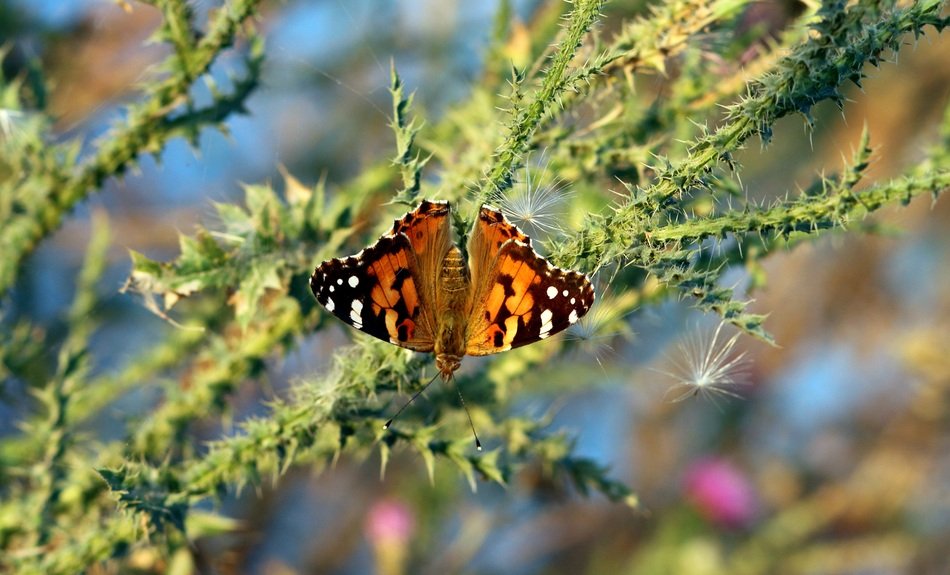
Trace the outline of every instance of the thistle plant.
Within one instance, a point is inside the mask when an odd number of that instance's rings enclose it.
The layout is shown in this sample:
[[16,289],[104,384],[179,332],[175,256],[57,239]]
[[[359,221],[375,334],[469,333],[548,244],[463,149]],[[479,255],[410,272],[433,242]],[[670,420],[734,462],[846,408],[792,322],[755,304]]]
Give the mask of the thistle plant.
[[[58,133],[45,101],[55,86],[35,67],[0,84],[0,374],[6,386],[29,390],[16,431],[0,442],[0,569],[23,573],[76,573],[108,561],[110,570],[195,570],[194,540],[239,529],[217,503],[277,483],[291,469],[324,471],[340,460],[378,459],[383,477],[394,456],[412,452],[432,482],[453,468],[473,490],[484,484],[510,486],[526,468],[535,468],[556,485],[637,507],[636,486],[619,481],[602,462],[579,454],[571,434],[516,408],[530,374],[590,342],[630,335],[629,313],[679,298],[737,331],[718,349],[719,328],[697,362],[705,371],[682,380],[687,387],[725,393],[740,356],[728,353],[742,336],[773,343],[764,314],[756,313],[722,281],[724,274],[826,233],[859,233],[873,212],[927,195],[935,200],[950,184],[950,106],[928,153],[891,180],[867,181],[868,167],[880,151],[868,129],[838,173],[819,175],[805,191],[766,201],[749,200],[737,156],[745,146],[768,146],[779,119],[798,115],[810,131],[819,121],[815,108],[825,102],[847,109],[846,85],[860,84],[870,66],[885,66],[903,43],[941,32],[948,23],[944,2],[829,1],[811,4],[772,42],[761,42],[752,63],[738,62],[757,39],[736,32],[750,0],[667,0],[618,22],[604,1],[548,2],[528,25],[515,26],[510,2],[501,1],[478,83],[439,117],[429,117],[413,98],[427,86],[407,87],[394,60],[390,75],[392,151],[348,182],[308,182],[284,169],[281,184],[244,183],[242,202],[215,202],[211,222],[178,237],[178,255],[159,259],[132,251],[123,292],[170,326],[163,339],[116,368],[102,369],[89,344],[109,318],[99,316],[101,300],[116,293],[102,278],[110,238],[106,214],[97,214],[69,313],[53,327],[20,313],[13,296],[29,288],[18,282],[34,251],[70,218],[78,206],[180,137],[199,150],[201,136],[244,114],[267,66],[267,43],[256,27],[262,11],[258,0],[228,0],[200,19],[193,4],[182,0],[149,0],[161,19],[151,39],[165,47],[167,56],[139,87],[137,97],[107,134],[87,145]],[[420,390],[435,371],[431,359],[359,335],[323,353],[326,367],[294,376],[288,391],[267,397],[251,415],[235,419],[234,400],[241,387],[266,381],[269,371],[313,338],[336,334],[337,325],[307,291],[307,278],[320,261],[357,251],[423,198],[450,200],[456,207],[456,229],[464,235],[482,202],[497,203],[548,234],[545,250],[553,264],[590,273],[610,296],[567,336],[480,362],[456,375],[486,451],[473,451],[466,417],[452,389],[434,388],[389,431],[382,426],[406,396]],[[118,397],[144,387],[161,399],[128,421],[119,436],[98,433],[92,425]],[[542,152],[549,186],[517,194],[518,178]],[[643,77],[669,78],[668,94],[650,103],[636,83]],[[218,86],[215,66],[233,67],[227,87]],[[563,216],[553,221],[540,217],[555,202]],[[209,102],[196,102],[196,86],[208,87]],[[199,426],[213,438],[197,439]]]

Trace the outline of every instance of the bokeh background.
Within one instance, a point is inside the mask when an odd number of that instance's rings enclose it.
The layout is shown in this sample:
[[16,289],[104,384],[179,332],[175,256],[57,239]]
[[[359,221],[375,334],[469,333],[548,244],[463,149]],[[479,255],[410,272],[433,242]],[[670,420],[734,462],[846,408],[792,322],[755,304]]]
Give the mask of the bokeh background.
[[[523,472],[505,487],[483,482],[474,494],[452,468],[439,466],[433,484],[416,454],[397,453],[382,481],[377,460],[342,460],[321,474],[295,469],[271,486],[225,501],[224,513],[242,522],[237,532],[195,543],[209,573],[758,573],[767,558],[780,557],[784,573],[948,573],[950,518],[950,201],[924,198],[876,216],[878,234],[833,232],[766,259],[767,284],[749,295],[779,345],[773,348],[742,335],[729,355],[745,354],[734,396],[670,401],[671,372],[688,360],[683,341],[711,340],[718,322],[690,311],[687,301],[640,308],[626,318],[633,337],[607,337],[588,353],[590,381],[579,388],[540,372],[519,384],[526,412],[553,413],[552,425],[575,434],[578,452],[608,466],[637,493],[642,508],[635,510],[548,484],[539,470]],[[271,2],[258,23],[268,44],[264,83],[248,103],[250,114],[228,120],[229,135],[203,133],[197,150],[175,140],[157,162],[146,157],[137,173],[110,183],[30,258],[9,303],[13,313],[55,325],[68,307],[94,210],[106,210],[114,229],[105,329],[94,340],[99,370],[111,370],[173,328],[118,291],[130,268],[127,249],[165,260],[178,254],[177,235],[212,217],[211,201],[240,201],[240,182],[278,182],[281,165],[304,182],[344,182],[395,151],[389,124],[389,62],[394,60],[423,117],[438,118],[477,83],[496,5],[491,2],[329,0]],[[862,90],[849,86],[843,114],[830,103],[817,107],[814,132],[797,117],[781,120],[767,149],[755,142],[739,156],[743,186],[752,198],[776,198],[808,186],[818,172],[838,170],[867,125],[875,152],[869,180],[896,177],[935,143],[937,127],[950,99],[950,39],[931,33],[871,72]],[[14,46],[3,70],[10,75],[38,57],[53,84],[49,102],[60,136],[91,142],[103,135],[164,51],[146,43],[159,18],[148,6],[88,0],[0,0],[0,43]],[[260,402],[323,367],[332,350],[324,338],[303,343],[286,358],[275,358],[264,384],[247,381],[233,400],[237,417],[260,410]],[[118,399],[93,432],[120,435],[123,418],[156,400],[145,381],[141,390]],[[759,2],[750,17],[779,29],[802,8],[792,1]],[[23,390],[5,389],[0,400],[0,434],[14,434],[25,401]],[[607,5],[608,23],[643,12],[643,1],[618,1]],[[662,98],[667,77],[649,76],[637,80],[645,98]],[[530,22],[539,2],[517,1],[514,14]],[[210,0],[195,0],[199,14],[217,6]],[[734,280],[741,290],[749,274],[735,269]],[[215,73],[226,83],[227,58]],[[733,337],[724,327],[718,346]]]

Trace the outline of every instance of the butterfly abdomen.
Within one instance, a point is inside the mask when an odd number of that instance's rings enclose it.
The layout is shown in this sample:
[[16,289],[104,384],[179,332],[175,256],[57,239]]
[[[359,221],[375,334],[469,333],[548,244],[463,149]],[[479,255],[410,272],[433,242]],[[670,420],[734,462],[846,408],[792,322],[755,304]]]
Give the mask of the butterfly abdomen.
[[443,259],[438,285],[438,309],[442,312],[436,319],[438,326],[434,349],[440,371],[446,376],[456,369],[465,350],[466,321],[471,293],[471,281],[467,263],[458,247],[453,246]]
[[459,248],[454,247],[448,251],[442,262],[440,277],[440,297],[452,298],[456,293],[463,292],[466,297],[470,287],[470,280],[468,266]]

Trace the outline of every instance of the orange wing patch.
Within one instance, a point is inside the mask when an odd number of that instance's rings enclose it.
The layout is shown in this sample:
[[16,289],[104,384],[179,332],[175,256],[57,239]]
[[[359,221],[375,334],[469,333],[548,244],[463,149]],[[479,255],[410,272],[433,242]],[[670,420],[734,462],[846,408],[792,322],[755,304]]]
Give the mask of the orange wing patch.
[[447,242],[435,241],[442,234],[448,234],[447,220],[449,212],[449,205],[444,202],[431,202],[425,199],[416,210],[408,213],[400,220],[396,220],[390,233],[391,235],[404,234],[409,240],[415,254],[418,258],[441,257],[445,254],[427,254],[430,245],[443,246]]
[[491,274],[492,282],[488,297],[481,302],[474,302],[475,307],[482,314],[473,313],[467,341],[466,353],[473,355],[484,355],[504,351],[511,348],[519,331],[530,322],[533,316],[536,299],[531,289],[541,283],[538,274],[518,255],[521,249],[530,249],[524,244],[518,241],[504,243]]

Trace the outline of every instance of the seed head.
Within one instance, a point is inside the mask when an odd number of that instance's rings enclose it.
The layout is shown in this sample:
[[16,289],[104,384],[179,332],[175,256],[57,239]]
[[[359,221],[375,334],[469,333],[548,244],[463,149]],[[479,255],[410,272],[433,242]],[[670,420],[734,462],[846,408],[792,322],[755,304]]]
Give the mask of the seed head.
[[742,398],[731,389],[739,385],[749,361],[746,357],[746,352],[732,353],[741,331],[724,342],[720,341],[721,332],[724,322],[720,322],[710,337],[697,329],[688,334],[677,345],[678,355],[670,358],[672,365],[671,371],[655,370],[673,379],[673,385],[667,393],[672,402],[678,402],[697,395],[703,395],[716,404],[716,396]]

